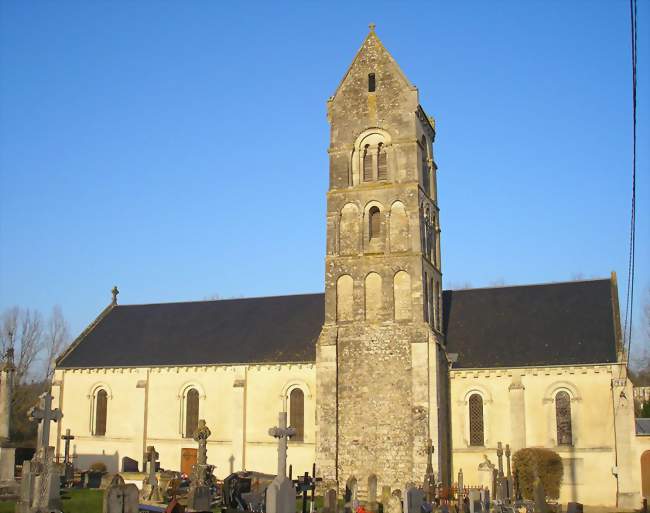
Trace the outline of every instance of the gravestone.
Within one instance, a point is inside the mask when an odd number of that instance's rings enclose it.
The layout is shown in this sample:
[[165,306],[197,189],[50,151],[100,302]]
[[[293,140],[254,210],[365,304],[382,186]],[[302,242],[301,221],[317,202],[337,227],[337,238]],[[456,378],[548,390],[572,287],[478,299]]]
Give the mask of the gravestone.
[[478,465],[478,475],[479,485],[485,489],[492,490],[493,485],[494,475],[495,466],[491,462],[487,456],[488,455],[483,455],[484,460]]
[[206,478],[208,473],[207,456],[207,440],[211,434],[210,430],[207,426],[205,420],[201,419],[193,438],[198,444],[198,450],[197,463],[192,467],[191,483],[189,492],[187,505],[188,511],[209,511],[211,504],[211,493],[209,485]]
[[50,435],[50,421],[58,422],[63,416],[59,409],[52,409],[52,396],[47,392],[39,396],[39,406],[31,408],[28,414],[31,421],[38,422],[37,449],[31,462],[24,462],[23,466],[20,493],[20,498],[16,504],[16,513],[34,513],[42,511],[52,512],[61,510],[60,487],[60,466],[54,463],[54,448],[48,446]]
[[391,494],[390,498],[389,498],[387,507],[383,509],[385,513],[403,513],[402,508],[402,503],[399,490],[394,490]]
[[121,476],[115,475],[110,483],[104,492],[102,513],[139,513],[139,490],[135,484],[126,484]]
[[514,493],[514,481],[513,476],[511,470],[511,452],[509,444],[506,444],[505,452],[507,468],[506,479],[507,488],[506,486],[507,493],[507,497],[510,502],[512,502],[515,500]]
[[162,501],[162,495],[156,474],[156,463],[160,455],[156,451],[154,446],[148,446],[146,455],[147,457],[147,470],[148,474],[143,481],[143,484],[141,492],[141,498],[146,501],[154,502],[158,502]]
[[15,372],[15,367],[13,361],[13,348],[10,347],[6,352],[4,357],[4,361],[0,363],[0,489],[0,495],[5,495],[9,496],[14,494],[17,488],[15,480],[15,448],[9,447],[10,437],[10,416],[11,402]]
[[121,472],[139,472],[139,465],[138,461],[126,456],[122,458]]
[[335,489],[329,489],[326,493],[324,499],[324,513],[338,513],[338,506],[337,493]]
[[413,487],[411,487],[406,490],[404,502],[404,513],[420,513],[422,505],[426,500],[425,493],[420,489]]
[[567,513],[583,513],[583,504],[578,502],[569,502],[567,505]]
[[485,512],[490,510],[491,496],[490,491],[491,490],[483,488],[485,489],[481,489],[480,494],[481,498],[482,508]]
[[462,468],[460,468],[458,473],[457,486],[457,491],[458,501],[461,503],[465,494],[464,485],[464,478]]
[[483,509],[482,508],[482,499],[481,495],[480,490],[476,489],[470,489],[468,494],[469,498],[469,509],[470,513],[481,513]]
[[391,494],[391,487],[387,485],[383,485],[382,488],[381,499],[381,503],[384,511],[386,511]]
[[287,443],[289,437],[295,435],[295,429],[291,427],[287,427],[287,416],[286,412],[280,412],[278,426],[269,429],[269,435],[278,440],[278,470],[276,476],[266,490],[266,513],[295,513],[296,505],[296,494],[293,482],[286,475]]
[[533,487],[534,503],[534,513],[549,513],[549,507],[546,501],[546,497],[544,488],[542,483],[538,476],[534,481]]
[[74,477],[74,467],[70,459],[70,442],[76,438],[71,434],[70,429],[66,429],[65,435],[62,435],[61,438],[64,442],[64,479],[66,486],[72,486],[73,481]]

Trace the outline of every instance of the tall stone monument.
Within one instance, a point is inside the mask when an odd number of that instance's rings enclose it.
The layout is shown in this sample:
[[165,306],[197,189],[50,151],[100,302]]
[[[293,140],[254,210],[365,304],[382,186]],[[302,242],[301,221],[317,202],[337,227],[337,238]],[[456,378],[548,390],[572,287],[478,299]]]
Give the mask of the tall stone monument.
[[287,427],[287,412],[280,412],[278,426],[269,429],[269,434],[278,440],[278,468],[277,475],[267,489],[266,494],[266,513],[295,513],[296,509],[296,491],[293,482],[286,476],[287,442],[289,437],[294,435],[296,431],[291,427]]
[[211,495],[209,483],[207,481],[208,466],[207,463],[207,439],[211,436],[211,431],[207,426],[205,420],[201,419],[197,429],[194,434],[193,439],[198,442],[198,448],[197,463],[192,467],[191,483],[188,496],[187,511],[209,511],[211,504]]
[[15,367],[13,361],[13,348],[9,348],[6,353],[2,363],[0,363],[0,496],[15,496],[16,491],[15,470],[15,448],[9,446],[10,438],[10,423],[11,405],[15,372]]
[[432,503],[435,497],[436,487],[436,483],[432,460],[434,451],[433,443],[431,439],[429,439],[427,445],[427,467],[426,472],[424,478],[423,488],[426,498],[426,500],[429,504]]
[[52,396],[47,392],[40,396],[39,405],[30,409],[28,415],[31,421],[38,422],[37,449],[33,460],[23,463],[20,488],[20,498],[16,505],[16,513],[24,513],[57,512],[61,510],[60,487],[60,472],[59,467],[54,461],[54,448],[49,446],[50,434],[50,421],[58,422],[63,416],[58,408],[52,409]]

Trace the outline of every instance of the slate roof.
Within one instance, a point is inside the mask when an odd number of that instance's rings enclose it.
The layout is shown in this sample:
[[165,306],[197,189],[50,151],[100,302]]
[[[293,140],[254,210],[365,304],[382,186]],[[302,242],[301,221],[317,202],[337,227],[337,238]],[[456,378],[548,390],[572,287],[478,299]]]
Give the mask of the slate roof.
[[609,279],[532,285],[445,291],[443,295],[444,329],[447,336],[447,351],[460,354],[454,368],[506,367],[604,363],[616,362],[616,340],[612,301],[612,284]]
[[[115,306],[107,308],[58,361],[58,368],[75,368],[254,363],[311,362],[315,360],[315,344],[324,320],[324,294],[305,294],[286,296],[161,304]],[[446,291],[442,295],[448,351],[460,354],[454,368],[478,368],[572,364],[607,363],[617,361],[612,304],[612,288],[609,280]]]
[[324,294],[305,294],[299,295],[192,302],[116,306],[107,311],[106,315],[58,361],[58,368],[183,365],[251,363],[256,362],[302,362],[315,360],[315,344],[324,319]]

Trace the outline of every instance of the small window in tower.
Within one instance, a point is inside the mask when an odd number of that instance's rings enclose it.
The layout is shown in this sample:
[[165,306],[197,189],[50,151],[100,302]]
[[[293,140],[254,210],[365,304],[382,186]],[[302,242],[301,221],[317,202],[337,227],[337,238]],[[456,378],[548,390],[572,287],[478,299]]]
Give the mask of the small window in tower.
[[374,206],[369,209],[369,235],[370,239],[378,237],[380,233],[380,211],[378,207]]
[[373,181],[372,156],[370,150],[370,146],[366,145],[364,149],[363,158],[363,181]]
[[376,88],[376,84],[375,75],[374,73],[370,73],[368,76],[368,91],[371,92],[375,92]]
[[386,151],[382,143],[379,143],[378,148],[378,152],[377,156],[378,162],[378,175],[377,173],[378,180],[387,180],[387,166]]

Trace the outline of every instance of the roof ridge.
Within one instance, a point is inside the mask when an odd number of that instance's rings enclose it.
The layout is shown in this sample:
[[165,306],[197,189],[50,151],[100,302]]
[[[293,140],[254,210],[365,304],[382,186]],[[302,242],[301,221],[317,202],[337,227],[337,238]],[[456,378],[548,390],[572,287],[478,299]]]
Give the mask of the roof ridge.
[[182,301],[155,302],[143,303],[138,303],[120,304],[115,306],[117,309],[125,307],[138,306],[148,306],[169,305],[186,304],[209,303],[252,300],[257,299],[270,299],[294,297],[324,295],[324,292],[311,292],[307,293],[285,294],[262,296],[255,296],[237,297],[218,299],[192,300]]
[[522,284],[509,284],[480,287],[458,288],[454,289],[454,288],[443,289],[443,292],[455,292],[479,290],[485,290],[509,288],[527,287],[550,286],[554,285],[573,284],[600,281],[611,281],[611,277],[604,277],[602,278],[595,278],[575,280],[557,281]]

